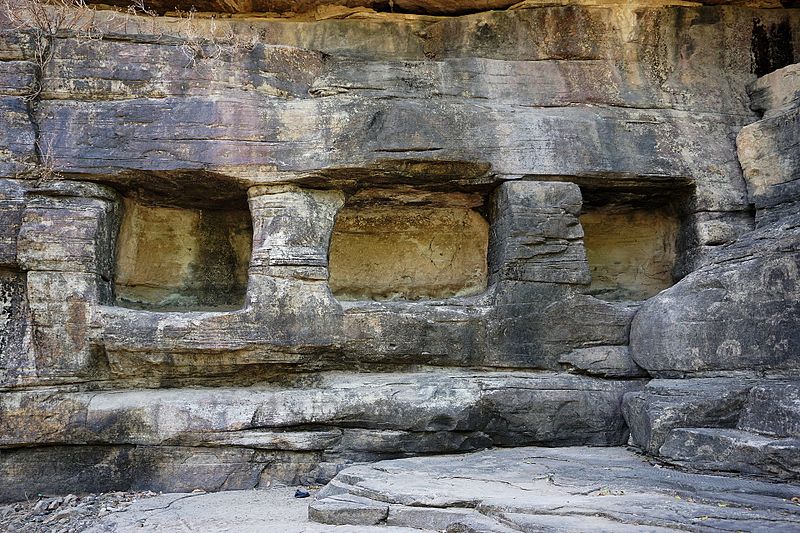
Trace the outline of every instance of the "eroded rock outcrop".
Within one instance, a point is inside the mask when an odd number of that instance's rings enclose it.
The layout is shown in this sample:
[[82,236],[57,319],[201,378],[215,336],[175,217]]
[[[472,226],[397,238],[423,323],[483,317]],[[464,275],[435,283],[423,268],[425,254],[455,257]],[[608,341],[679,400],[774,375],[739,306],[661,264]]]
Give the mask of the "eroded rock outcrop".
[[[0,343],[0,498],[22,498],[24,491],[105,490],[134,487],[170,490],[247,488],[271,481],[328,480],[348,462],[516,445],[621,445],[629,436],[647,451],[700,467],[729,468],[702,455],[700,428],[759,433],[765,440],[761,471],[790,477],[795,467],[770,468],[795,434],[791,404],[755,394],[797,370],[797,287],[796,144],[794,66],[754,79],[800,57],[798,11],[739,6],[541,5],[525,2],[512,9],[460,14],[508,3],[459,4],[459,16],[446,16],[456,3],[395,3],[396,8],[419,15],[349,11],[341,16],[162,17],[138,12],[91,11],[91,29],[67,27],[52,35],[6,20],[0,39],[0,188],[0,282],[4,328]],[[685,394],[657,379],[688,376],[719,381],[690,412],[681,411],[702,383],[685,379]],[[762,411],[784,421],[768,430],[737,414]],[[232,10],[274,9],[267,4],[226,5]],[[708,424],[717,412],[725,413],[724,428]]]
[[800,157],[797,141],[800,135],[795,118],[798,113],[797,65],[791,65],[759,79],[751,87],[755,108],[764,112],[764,118],[743,128],[736,140],[751,202],[756,208],[756,228],[715,253],[710,262],[643,305],[632,322],[630,347],[633,359],[653,376],[671,377],[713,375],[722,377],[650,382],[644,391],[627,396],[624,408],[634,443],[671,461],[701,468],[796,477],[800,471],[797,460],[800,443],[794,422],[800,412],[796,397],[800,342],[800,216],[797,211],[798,193],[796,186]]

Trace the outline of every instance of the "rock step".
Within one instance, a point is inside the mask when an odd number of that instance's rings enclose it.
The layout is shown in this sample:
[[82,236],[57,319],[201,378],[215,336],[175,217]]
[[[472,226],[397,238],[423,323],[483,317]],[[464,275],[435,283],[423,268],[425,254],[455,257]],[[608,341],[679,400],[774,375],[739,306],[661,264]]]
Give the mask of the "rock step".
[[[586,445],[609,446],[625,444],[629,434],[621,411],[622,395],[642,388],[641,380],[609,380],[561,373],[437,371],[412,373],[324,374],[294,387],[271,385],[261,387],[135,390],[95,392],[60,392],[46,389],[0,393],[0,449],[0,487],[0,499],[24,497],[24,491],[35,492],[37,479],[48,479],[47,491],[99,490],[118,490],[141,486],[167,491],[252,488],[271,479],[291,483],[305,480],[328,481],[343,464],[423,454],[466,452],[493,446],[537,444],[551,446]],[[82,464],[92,477],[73,470],[72,464]]]
[[800,438],[775,438],[737,429],[711,428],[680,428],[671,431],[666,441],[660,450],[660,455],[672,463],[703,470],[724,471],[773,476],[788,479],[800,479]]
[[637,455],[620,448],[575,448],[524,448],[488,450],[465,455],[401,459],[351,467],[340,472],[309,507],[309,518],[324,523],[368,526],[376,524],[442,531],[477,531],[494,533],[545,531],[753,531],[795,530],[800,527],[800,508],[790,500],[800,492],[799,485],[677,472],[668,468],[655,467]]
[[751,390],[758,382],[752,379],[728,378],[696,378],[694,379],[655,379],[649,382],[643,390],[626,394],[623,405],[623,412],[630,429],[633,443],[650,454],[656,455],[672,429],[691,427],[735,427]]
[[780,382],[760,384],[751,390],[744,410],[738,424],[738,428],[779,437],[800,437],[800,382],[794,382]]
[[633,443],[650,453],[674,463],[700,470],[728,471],[777,476],[783,478],[800,478],[800,381],[743,379],[731,377],[675,380],[652,380],[643,390],[626,394],[623,403],[623,412],[629,424]]

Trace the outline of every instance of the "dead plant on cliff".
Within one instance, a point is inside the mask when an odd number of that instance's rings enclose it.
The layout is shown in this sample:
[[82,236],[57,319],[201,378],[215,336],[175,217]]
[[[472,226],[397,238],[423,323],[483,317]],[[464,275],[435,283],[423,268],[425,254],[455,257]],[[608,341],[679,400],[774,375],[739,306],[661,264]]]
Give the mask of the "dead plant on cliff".
[[37,71],[31,91],[24,97],[28,100],[36,100],[43,90],[42,80],[44,71],[53,58],[55,39],[60,32],[71,31],[78,39],[95,40],[102,37],[97,28],[95,10],[86,4],[86,0],[56,0],[49,2],[42,0],[0,0],[0,13],[15,30],[31,34],[33,41],[32,45],[33,59]]
[[250,51],[258,44],[257,36],[245,37],[235,32],[230,24],[221,25],[215,16],[207,19],[197,17],[197,11],[193,8],[186,12],[179,13],[182,23],[179,35],[182,39],[181,50],[189,61],[187,67],[193,66],[201,59],[207,59],[230,58],[239,53]]

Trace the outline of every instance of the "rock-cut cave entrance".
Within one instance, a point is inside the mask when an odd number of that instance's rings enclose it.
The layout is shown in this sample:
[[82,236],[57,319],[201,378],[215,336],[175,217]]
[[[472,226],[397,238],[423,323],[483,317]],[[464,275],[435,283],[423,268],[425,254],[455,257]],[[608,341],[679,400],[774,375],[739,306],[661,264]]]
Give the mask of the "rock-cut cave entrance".
[[337,216],[330,245],[329,261],[331,290],[339,300],[421,300],[473,295],[483,292],[487,285],[487,256],[489,225],[480,211],[485,200],[482,194],[424,192],[405,189],[372,189],[363,191],[351,198]]
[[585,211],[580,220],[584,230],[584,241],[592,279],[590,290],[592,294],[607,300],[644,300],[671,286],[673,282],[673,269],[676,258],[676,242],[679,226],[678,218],[669,207],[645,209],[626,206],[599,208]]
[[[114,286],[116,305],[140,309],[167,311],[230,310],[243,308],[247,288],[249,263],[252,250],[252,222],[247,202],[246,191],[233,184],[215,179],[193,179],[189,176],[181,175],[160,181],[138,181],[123,192],[123,212],[117,239]],[[216,185],[198,187],[204,180]]]
[[612,301],[635,301],[644,300],[673,285],[675,281],[675,265],[679,258],[681,221],[686,202],[692,192],[688,183],[671,183],[662,185],[635,183],[612,184],[599,186],[595,183],[580,184],[583,197],[583,208],[580,221],[584,231],[584,242],[592,280],[588,292],[602,299]]

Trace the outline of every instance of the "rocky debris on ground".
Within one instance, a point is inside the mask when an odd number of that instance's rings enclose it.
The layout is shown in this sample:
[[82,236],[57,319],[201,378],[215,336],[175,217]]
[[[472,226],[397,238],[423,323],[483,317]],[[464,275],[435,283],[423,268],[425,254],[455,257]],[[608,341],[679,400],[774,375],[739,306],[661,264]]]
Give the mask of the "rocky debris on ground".
[[37,495],[27,500],[0,506],[0,531],[11,532],[42,533],[78,533],[84,531],[95,523],[98,519],[113,513],[123,512],[134,503],[157,496],[156,492],[146,491],[137,492],[115,492],[95,494],[56,496]]

